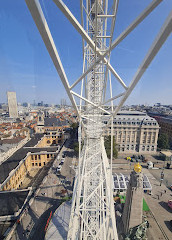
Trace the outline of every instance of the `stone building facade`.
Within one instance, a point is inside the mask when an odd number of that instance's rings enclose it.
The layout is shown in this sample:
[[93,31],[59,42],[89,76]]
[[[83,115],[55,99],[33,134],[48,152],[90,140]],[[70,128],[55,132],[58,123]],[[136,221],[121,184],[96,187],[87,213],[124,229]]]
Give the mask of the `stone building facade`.
[[36,133],[43,133],[45,134],[45,138],[40,142],[39,141],[38,147],[41,147],[46,145],[48,146],[57,144],[61,144],[63,142],[65,135],[65,129],[67,129],[70,127],[68,121],[64,120],[65,121],[61,121],[60,119],[54,117],[52,118],[48,117],[44,117],[44,113],[40,112],[38,114],[38,118],[37,125],[35,129]]
[[13,170],[10,173],[6,180],[2,183],[1,188],[2,191],[6,191],[14,189],[17,189],[22,186],[22,182],[24,179],[27,173],[33,168],[41,168],[44,166],[56,156],[56,153],[54,152],[35,153],[31,153],[29,152],[24,159],[22,159],[17,167]]
[[[41,168],[45,166],[50,162],[54,160],[57,155],[59,150],[59,146],[54,146],[48,147],[46,141],[46,137],[42,134],[35,134],[31,139],[31,140],[18,150],[10,157],[0,165],[0,191],[6,191],[20,188],[27,174],[34,168]],[[38,146],[40,142],[42,142],[41,146]]]
[[163,133],[167,135],[171,146],[172,144],[172,116],[170,115],[171,116],[166,116],[156,113],[147,113],[152,117],[154,117],[157,121],[160,127],[160,134]]
[[[146,113],[135,111],[120,111],[114,119],[113,126],[114,134],[116,142],[118,146],[118,151],[122,153],[122,152],[127,153],[148,153],[152,154],[156,152],[157,150],[157,143],[159,130],[159,126],[157,122],[154,118],[149,117]],[[105,135],[110,135],[110,127],[105,133]],[[104,123],[107,124],[107,121],[105,116]]]

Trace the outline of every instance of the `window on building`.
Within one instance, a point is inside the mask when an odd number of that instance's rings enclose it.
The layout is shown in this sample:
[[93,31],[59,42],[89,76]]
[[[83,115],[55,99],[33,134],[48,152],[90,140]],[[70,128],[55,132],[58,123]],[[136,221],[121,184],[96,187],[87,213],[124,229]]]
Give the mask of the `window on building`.
[[41,166],[41,163],[39,163],[39,166]]
[[32,166],[34,166],[34,163],[32,163]]
[[31,156],[31,160],[34,160],[34,158],[32,154]]
[[41,159],[41,155],[38,155],[39,159],[40,161]]
[[49,158],[49,154],[47,154],[47,158]]
[[43,162],[43,163],[45,167],[45,162]]
[[36,166],[39,164],[35,163],[35,167]]

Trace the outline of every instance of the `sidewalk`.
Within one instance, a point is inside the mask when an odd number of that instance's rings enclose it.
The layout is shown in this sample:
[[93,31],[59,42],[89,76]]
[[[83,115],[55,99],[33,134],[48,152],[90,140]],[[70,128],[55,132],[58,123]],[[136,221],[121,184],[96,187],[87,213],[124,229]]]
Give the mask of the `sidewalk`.
[[147,175],[152,186],[152,195],[144,194],[144,197],[150,209],[159,225],[161,226],[166,235],[169,239],[172,239],[172,226],[170,226],[169,221],[172,220],[172,211],[168,206],[167,204],[168,200],[172,199],[172,191],[171,191],[163,184],[160,186],[159,180],[158,182],[149,171],[148,169],[142,168],[143,173],[144,173]]
[[47,232],[45,236],[45,240],[63,240],[67,239],[68,230],[69,226],[70,215],[71,209],[71,203],[69,202],[65,202],[57,209],[53,216],[48,228]]

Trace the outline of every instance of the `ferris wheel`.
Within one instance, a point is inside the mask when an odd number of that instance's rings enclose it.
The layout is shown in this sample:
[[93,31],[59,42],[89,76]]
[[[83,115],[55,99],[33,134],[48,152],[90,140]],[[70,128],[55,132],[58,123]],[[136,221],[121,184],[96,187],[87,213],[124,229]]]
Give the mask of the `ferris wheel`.
[[[108,159],[105,150],[103,136],[108,128],[113,129],[113,119],[133,90],[172,31],[172,12],[170,13],[152,45],[128,86],[110,63],[111,52],[163,1],[161,0],[153,0],[133,22],[114,40],[113,39],[119,0],[80,0],[81,22],[77,20],[62,0],[52,0],[61,11],[76,30],[82,36],[83,72],[79,78],[71,85],[68,80],[52,36],[40,4],[38,0],[25,0],[46,47],[74,108],[76,110],[79,120],[79,129],[78,133],[79,141],[79,158],[78,169],[76,173],[75,182],[73,193],[72,205],[68,236],[68,239],[102,239],[118,239],[113,198],[112,164],[112,149],[110,162]],[[121,85],[122,90],[119,94],[114,95],[112,89],[113,82],[111,76],[114,76],[116,81]],[[111,131],[111,150],[113,147],[113,131]],[[119,98],[119,103],[114,107],[113,102]],[[107,122],[105,125],[102,118],[107,115]],[[79,92],[75,90],[79,83],[81,87]],[[78,107],[76,98],[80,99]],[[109,104],[109,109],[104,107]]]

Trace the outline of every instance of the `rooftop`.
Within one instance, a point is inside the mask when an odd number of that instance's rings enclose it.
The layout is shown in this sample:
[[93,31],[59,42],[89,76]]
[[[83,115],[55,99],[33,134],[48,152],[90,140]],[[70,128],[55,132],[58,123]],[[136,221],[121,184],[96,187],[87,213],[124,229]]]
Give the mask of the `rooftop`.
[[16,137],[11,139],[6,139],[0,140],[0,145],[5,144],[16,144],[20,142],[22,139],[23,141],[23,137],[19,136],[20,137]]
[[62,126],[61,121],[57,118],[50,118],[46,117],[48,118],[44,118],[44,126],[47,127],[51,127],[49,126],[54,127],[52,126],[57,127],[58,127]]
[[22,207],[25,200],[28,194],[29,190],[24,190],[26,191],[18,191],[4,192],[0,192],[0,216],[14,215],[15,211],[16,212]]
[[136,111],[129,111],[123,110],[125,111],[120,111],[116,114],[119,115],[126,115],[139,116],[144,116],[148,115],[144,112]]

